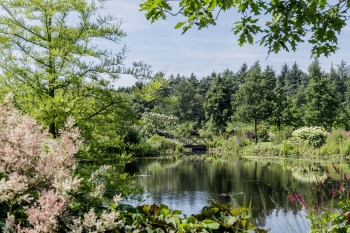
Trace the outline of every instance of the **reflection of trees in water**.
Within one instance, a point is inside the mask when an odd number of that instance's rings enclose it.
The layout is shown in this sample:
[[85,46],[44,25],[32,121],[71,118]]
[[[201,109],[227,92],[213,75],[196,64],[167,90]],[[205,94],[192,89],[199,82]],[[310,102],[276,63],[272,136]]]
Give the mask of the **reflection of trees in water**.
[[212,162],[196,161],[196,162],[184,160],[180,161],[156,160],[147,160],[139,162],[138,167],[139,174],[151,176],[143,176],[138,178],[138,184],[147,189],[151,189],[155,200],[161,204],[164,200],[164,194],[167,194],[167,201],[175,202],[181,200],[187,199],[191,205],[195,205],[202,198],[205,206],[205,200],[216,199],[218,202],[227,203],[233,202],[236,206],[243,206],[244,195],[246,199],[247,206],[251,197],[252,199],[252,211],[255,223],[261,226],[265,226],[265,217],[274,214],[286,214],[291,211],[296,216],[300,208],[288,200],[288,192],[292,192],[296,190],[305,195],[305,199],[313,198],[312,186],[313,182],[306,182],[296,176],[304,177],[308,177],[305,171],[301,176],[300,171],[292,171],[279,163],[256,161]]

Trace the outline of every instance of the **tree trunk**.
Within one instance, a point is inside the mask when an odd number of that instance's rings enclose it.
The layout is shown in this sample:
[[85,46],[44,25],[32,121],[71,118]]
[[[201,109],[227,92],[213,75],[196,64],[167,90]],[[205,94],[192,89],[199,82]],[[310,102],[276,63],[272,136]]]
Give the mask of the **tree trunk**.
[[255,138],[255,144],[257,145],[258,140],[257,129],[257,121],[258,120],[254,119],[254,124]]

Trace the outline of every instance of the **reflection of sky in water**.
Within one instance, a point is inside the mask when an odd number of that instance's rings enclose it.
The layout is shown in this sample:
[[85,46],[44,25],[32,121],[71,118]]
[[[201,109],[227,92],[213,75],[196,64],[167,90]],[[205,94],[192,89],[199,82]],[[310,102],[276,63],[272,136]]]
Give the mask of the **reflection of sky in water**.
[[[205,162],[177,161],[178,162],[156,161],[147,161],[139,165],[137,174],[139,174],[137,183],[149,191],[149,194],[145,194],[143,204],[165,204],[171,209],[181,210],[184,214],[188,215],[200,213],[203,207],[209,205],[213,199],[218,203],[232,203],[232,197],[235,206],[248,206],[250,198],[252,198],[252,212],[254,224],[263,229],[271,228],[271,233],[288,232],[307,232],[309,223],[305,217],[306,213],[297,206],[288,200],[288,192],[295,190],[306,192],[311,189],[312,184],[297,180],[290,171],[283,169],[280,165],[261,162],[263,163],[235,161],[235,163],[221,163],[217,164]],[[246,205],[243,204],[246,197]]]
[[297,215],[292,214],[292,212],[283,213],[283,211],[280,211],[274,210],[272,214],[265,217],[266,226],[267,226],[271,229],[269,233],[280,233],[284,232],[297,233],[308,232],[309,230],[309,222],[305,217],[306,213],[305,211],[301,211],[296,214]]

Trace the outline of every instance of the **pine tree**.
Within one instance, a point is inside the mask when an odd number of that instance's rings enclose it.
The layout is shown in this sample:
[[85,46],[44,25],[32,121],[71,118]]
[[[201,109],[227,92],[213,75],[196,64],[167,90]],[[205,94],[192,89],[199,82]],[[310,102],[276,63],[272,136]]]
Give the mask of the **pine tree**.
[[206,113],[206,117],[209,121],[215,125],[216,131],[220,132],[224,131],[228,121],[232,114],[231,97],[230,90],[228,86],[220,74],[214,79],[214,80],[207,94],[207,100],[205,104]]
[[277,78],[277,81],[281,87],[285,87],[286,83],[286,76],[289,70],[288,65],[285,63],[282,67],[280,73]]
[[267,66],[262,75],[264,75],[267,82],[267,84],[272,91],[276,86],[276,72],[273,68],[272,66]]
[[285,91],[287,95],[287,96],[291,97],[295,96],[298,91],[299,88],[301,87],[304,80],[304,73],[300,70],[298,66],[295,62],[289,70],[285,77]]
[[336,95],[335,89],[331,82],[330,78],[323,73],[322,73],[320,65],[318,60],[315,60],[309,67],[309,74],[310,82],[306,90],[306,97],[307,103],[306,105],[305,120],[309,126],[322,126],[327,130],[331,131],[334,124],[340,108],[340,100],[338,95]]
[[236,83],[238,87],[239,85],[244,83],[245,81],[246,76],[248,71],[248,65],[245,63],[243,63],[236,74],[236,81],[237,79]]

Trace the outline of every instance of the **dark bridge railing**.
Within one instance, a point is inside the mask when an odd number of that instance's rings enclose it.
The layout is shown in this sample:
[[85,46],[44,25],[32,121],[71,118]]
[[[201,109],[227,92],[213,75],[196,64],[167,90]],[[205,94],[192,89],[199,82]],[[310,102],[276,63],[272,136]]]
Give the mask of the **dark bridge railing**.
[[178,142],[182,143],[185,148],[192,148],[201,147],[206,148],[208,143],[212,141],[212,138],[210,137],[174,137],[173,139],[177,140]]

